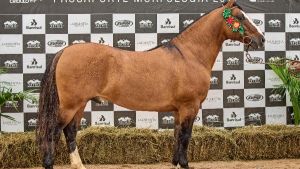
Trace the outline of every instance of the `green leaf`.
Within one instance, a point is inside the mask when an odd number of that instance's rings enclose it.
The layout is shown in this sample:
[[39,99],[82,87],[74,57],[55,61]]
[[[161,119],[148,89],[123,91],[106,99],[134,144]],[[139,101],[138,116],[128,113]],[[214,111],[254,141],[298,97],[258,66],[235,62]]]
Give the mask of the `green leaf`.
[[229,18],[232,14],[232,10],[228,8],[225,8],[223,12],[223,16],[225,19]]

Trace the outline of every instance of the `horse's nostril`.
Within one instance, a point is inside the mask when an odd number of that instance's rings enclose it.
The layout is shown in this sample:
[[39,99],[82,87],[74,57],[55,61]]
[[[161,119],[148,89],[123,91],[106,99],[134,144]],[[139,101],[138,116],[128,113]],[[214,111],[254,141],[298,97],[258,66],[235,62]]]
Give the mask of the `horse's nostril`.
[[263,44],[264,42],[265,44],[265,38],[263,36],[261,40]]

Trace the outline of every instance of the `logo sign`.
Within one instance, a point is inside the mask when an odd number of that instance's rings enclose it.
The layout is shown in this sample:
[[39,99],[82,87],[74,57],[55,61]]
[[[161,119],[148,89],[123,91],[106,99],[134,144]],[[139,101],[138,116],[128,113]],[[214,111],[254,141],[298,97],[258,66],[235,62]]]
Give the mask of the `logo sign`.
[[237,65],[241,64],[240,63],[240,60],[238,58],[234,57],[231,57],[226,60],[228,66]]
[[287,112],[286,107],[266,107],[266,124],[284,124],[285,126],[286,122],[286,114],[287,116],[286,110]]
[[50,22],[49,21],[50,29],[62,29],[64,26],[63,22],[59,20],[54,20]]
[[223,83],[223,78],[222,80],[223,76],[223,72],[221,71],[213,71],[211,76],[210,83],[210,89],[222,89]]
[[224,70],[242,70],[243,68],[243,52],[223,52],[223,66]]
[[95,28],[98,29],[107,29],[108,27],[108,21],[104,20],[98,20],[94,22]]
[[285,14],[265,14],[265,22],[266,20],[265,27],[265,32],[285,32],[285,24],[286,18]]
[[202,104],[202,108],[204,109],[208,109],[223,108],[223,95],[222,91],[218,90],[209,90],[207,96],[205,100]]
[[265,50],[268,51],[284,51],[286,50],[286,46],[285,41],[286,37],[285,33],[278,33],[272,32],[269,32],[265,33],[265,36],[267,40],[266,41],[265,46]]
[[290,33],[286,33],[286,49],[288,50],[292,50],[299,51],[300,47],[300,33],[298,32],[292,33],[294,32],[288,32]]
[[265,71],[263,70],[248,70],[244,72],[245,78],[244,77],[244,82],[245,86],[244,86],[246,89],[251,88],[265,88]]
[[300,46],[300,38],[294,38],[290,39],[290,45],[293,46]]
[[131,50],[134,51],[135,49],[135,35],[133,34],[117,34],[115,35],[114,33],[113,37],[114,45],[113,43],[114,47],[115,47],[127,50]]
[[22,113],[4,113],[4,115],[7,115],[15,119],[13,120],[12,120],[5,118],[1,118],[1,130],[5,132],[24,132],[24,114]]
[[248,58],[247,57],[246,62],[250,64],[256,64],[263,63],[263,59],[261,57],[257,57],[253,56],[254,57]]
[[51,47],[62,47],[66,45],[66,42],[62,40],[52,40],[48,42],[47,45]]
[[172,129],[174,128],[175,118],[173,113],[171,112],[159,112],[158,114],[159,124],[159,128],[164,129]]
[[92,111],[113,111],[114,107],[112,102],[106,100],[102,100],[99,102],[92,101]]
[[227,103],[239,103],[240,101],[240,97],[237,95],[231,95],[227,97]]
[[73,34],[68,36],[68,41],[70,45],[75,44],[77,44],[89,42],[91,41],[90,39],[90,35],[88,34]]
[[45,53],[45,35],[23,35],[23,52],[26,53]]
[[114,122],[115,120],[115,126],[120,127],[136,127],[136,113],[133,111],[115,111]]
[[18,23],[17,22],[13,20],[8,20],[10,21],[5,21],[4,24],[4,29],[17,29],[18,27]]
[[12,68],[18,68],[18,62],[15,60],[8,60],[4,62],[5,68],[11,69]]
[[114,112],[112,111],[93,111],[91,119],[92,119],[91,122],[92,120],[92,125],[101,126],[114,126]]
[[224,112],[224,127],[235,127],[244,126],[245,124],[244,109],[242,108],[232,108],[230,109],[225,109]]
[[24,130],[27,131],[34,131],[37,125],[38,120],[37,119],[37,114],[35,113],[24,113]]
[[27,44],[27,48],[41,48],[41,43],[37,40],[31,40],[26,43]]
[[258,19],[253,19],[253,23],[257,24],[255,25],[257,26],[261,26],[263,23],[263,21]]
[[157,15],[158,23],[158,30],[157,28],[158,33],[179,33],[179,14],[159,14]]
[[239,80],[237,80],[237,78],[235,74],[232,74],[229,78],[229,80],[226,80],[226,84],[239,84],[242,82]]
[[7,113],[8,111],[8,113],[11,112],[23,112],[23,100],[19,100],[17,101],[6,101],[2,107],[1,108],[1,112]]
[[300,32],[300,15],[297,13],[290,13],[286,14],[286,32]]
[[244,107],[244,89],[237,89],[233,90],[232,89],[228,90],[223,90],[223,100],[224,108]]
[[265,124],[265,109],[263,108],[246,108],[245,113],[245,125],[249,125],[260,126]]
[[131,27],[133,24],[133,22],[129,20],[119,20],[115,22],[115,26],[120,27]]
[[22,35],[0,35],[0,54],[21,54],[23,53],[22,44]]
[[286,97],[283,95],[277,93],[273,93],[275,92],[271,90],[273,89],[265,89],[266,91],[266,105],[267,107],[286,106]]
[[223,127],[223,109],[203,109],[202,113],[203,125],[207,126],[216,127]]
[[156,33],[157,28],[156,24],[157,22],[157,18],[156,14],[136,14],[135,16],[135,20],[136,26],[135,24],[136,29],[136,33]]
[[259,94],[252,94],[247,96],[246,95],[246,99],[249,101],[259,101],[265,98],[261,95]]
[[17,93],[23,91],[23,75],[21,74],[2,74],[0,77],[0,86],[3,87],[12,88],[12,92],[15,93]]
[[32,29],[41,30],[42,28],[43,27],[39,25],[41,24],[37,24],[39,23],[35,20],[37,19],[31,19],[30,23],[26,26],[26,29],[31,30]]
[[145,29],[152,28],[154,26],[153,22],[150,20],[142,20],[139,22],[139,26],[141,29]]
[[136,116],[137,122],[136,127],[139,128],[143,128],[158,129],[158,113],[156,112],[136,112]]
[[33,79],[28,81],[27,82],[27,87],[29,88],[33,88],[40,87],[41,83],[41,81],[37,79]]
[[218,77],[212,76],[214,77],[211,77],[210,81],[211,85],[218,85],[219,81]]
[[68,33],[71,34],[82,34],[87,33],[87,34],[91,32],[91,19],[89,14],[69,14],[68,17]]
[[126,32],[127,33],[135,33],[135,15],[133,14],[113,14],[113,32],[116,33],[122,33]]

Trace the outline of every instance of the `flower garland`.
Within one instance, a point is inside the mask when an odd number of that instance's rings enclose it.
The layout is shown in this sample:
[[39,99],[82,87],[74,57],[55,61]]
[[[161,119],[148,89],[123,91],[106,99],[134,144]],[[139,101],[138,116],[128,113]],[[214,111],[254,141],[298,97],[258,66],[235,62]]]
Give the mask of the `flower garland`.
[[225,8],[223,12],[223,16],[225,20],[227,25],[228,25],[228,27],[232,28],[233,33],[234,32],[238,32],[243,36],[245,32],[245,30],[242,23],[236,18],[237,17],[232,16],[232,10],[229,8]]

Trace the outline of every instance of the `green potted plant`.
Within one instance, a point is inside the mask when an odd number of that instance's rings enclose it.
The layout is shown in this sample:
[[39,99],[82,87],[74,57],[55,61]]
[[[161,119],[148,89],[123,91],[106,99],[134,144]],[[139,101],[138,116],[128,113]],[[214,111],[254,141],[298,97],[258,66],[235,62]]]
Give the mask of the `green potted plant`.
[[[2,86],[0,83],[0,107],[2,107],[7,101],[11,101],[14,107],[17,109],[17,105],[16,105],[15,101],[22,100],[24,99],[25,100],[32,102],[36,102],[37,100],[31,93],[35,90],[29,90],[17,93],[13,93],[12,88],[6,87],[8,86]],[[11,119],[9,120],[13,120],[15,119],[7,115],[3,114],[3,113],[0,109],[0,116],[6,118]],[[7,69],[3,68],[0,68],[0,75],[7,72]],[[6,82],[1,82],[4,83]]]
[[295,71],[291,65],[292,61],[288,59],[284,59],[278,58],[270,61],[268,64],[279,78],[282,80],[283,84],[279,85],[275,85],[276,89],[275,88],[275,92],[285,95],[286,92],[288,92],[290,96],[290,100],[292,104],[293,108],[294,116],[294,121],[295,125],[299,125],[300,121],[300,73]]

